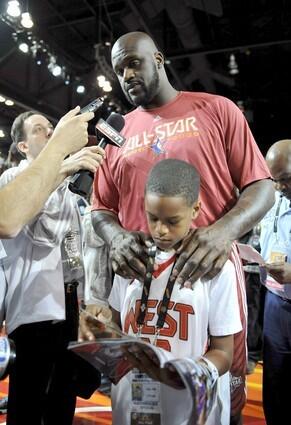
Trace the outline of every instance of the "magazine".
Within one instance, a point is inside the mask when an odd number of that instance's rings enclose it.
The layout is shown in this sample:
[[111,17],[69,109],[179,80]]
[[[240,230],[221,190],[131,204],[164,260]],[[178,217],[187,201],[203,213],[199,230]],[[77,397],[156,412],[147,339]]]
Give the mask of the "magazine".
[[138,348],[146,352],[160,368],[168,368],[176,372],[180,383],[182,382],[182,390],[186,391],[192,401],[191,409],[189,408],[189,425],[197,425],[204,424],[216,400],[217,383],[213,384],[210,371],[205,364],[190,358],[175,359],[171,353],[156,346],[150,344],[137,337],[131,336],[124,333],[112,323],[105,323],[92,316],[91,319],[95,324],[95,329],[91,328],[94,333],[96,339],[94,341],[76,342],[71,342],[68,348],[84,359],[109,378],[113,384],[117,384],[133,367],[126,357],[125,350],[133,352]]
[[264,285],[272,291],[273,289],[275,293],[285,298],[291,299],[291,285],[283,285],[278,282],[272,277],[268,273],[265,265],[266,263],[265,261],[258,251],[257,251],[250,245],[238,243],[237,245],[241,259],[246,262],[251,263],[255,263],[259,265],[260,277],[260,282]]
[[112,323],[105,323],[100,321],[96,318],[90,318],[94,321],[96,326],[91,328],[95,336],[96,341],[74,342],[69,343],[69,350],[71,350],[90,363],[109,378],[113,384],[117,384],[122,377],[132,369],[131,363],[126,359],[125,350],[134,352],[137,346],[144,350],[151,357],[153,361],[161,367],[165,367],[165,363],[173,358],[171,353],[159,348],[144,341],[140,338],[131,336],[124,333]]

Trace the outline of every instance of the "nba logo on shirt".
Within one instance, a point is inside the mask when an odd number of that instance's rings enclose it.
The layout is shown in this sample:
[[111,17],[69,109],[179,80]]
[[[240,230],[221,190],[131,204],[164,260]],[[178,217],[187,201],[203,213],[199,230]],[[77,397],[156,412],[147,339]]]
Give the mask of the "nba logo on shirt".
[[159,154],[165,153],[164,146],[165,142],[163,142],[158,138],[157,138],[150,147],[156,155],[161,155]]

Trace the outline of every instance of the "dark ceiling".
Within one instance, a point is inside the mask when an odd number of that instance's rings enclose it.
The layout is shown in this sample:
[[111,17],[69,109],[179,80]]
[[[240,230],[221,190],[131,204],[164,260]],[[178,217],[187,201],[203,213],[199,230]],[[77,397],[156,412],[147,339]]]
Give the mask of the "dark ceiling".
[[[174,86],[179,89],[210,92],[225,95],[242,106],[263,154],[273,142],[282,138],[291,138],[289,101],[291,96],[290,60],[291,54],[291,2],[287,0],[81,0],[39,0],[19,1],[23,10],[29,10],[36,25],[30,30],[37,41],[43,40],[43,46],[57,58],[58,63],[64,67],[72,82],[66,86],[62,77],[54,77],[48,70],[46,60],[47,52],[42,53],[42,65],[37,65],[33,55],[20,52],[14,35],[18,23],[8,22],[5,16],[7,0],[0,0],[0,11],[2,18],[0,22],[0,95],[12,99],[16,104],[11,108],[0,102],[0,127],[8,134],[9,128],[16,115],[27,109],[35,109],[55,120],[76,104],[83,106],[93,99],[103,94],[102,89],[97,88],[96,76],[104,72],[114,88],[107,96],[106,106],[102,112],[103,116],[112,108],[124,112],[130,109],[112,73],[110,63],[110,45],[121,35],[129,31],[141,30],[150,34],[164,53],[167,60],[167,72]],[[231,53],[235,55],[239,70],[238,75],[229,75],[229,62]],[[86,88],[85,94],[77,94],[75,88],[81,81]],[[8,136],[0,139],[3,152],[10,143]],[[26,34],[17,34],[19,39]]]

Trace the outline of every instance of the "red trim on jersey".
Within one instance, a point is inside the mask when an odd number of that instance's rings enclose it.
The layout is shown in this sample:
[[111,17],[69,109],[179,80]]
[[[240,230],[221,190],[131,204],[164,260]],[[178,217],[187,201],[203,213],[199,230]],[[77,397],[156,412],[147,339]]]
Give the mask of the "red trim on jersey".
[[175,262],[176,257],[175,253],[173,256],[168,259],[168,260],[163,263],[159,264],[156,264],[157,268],[158,267],[153,273],[153,277],[156,278],[171,264]]

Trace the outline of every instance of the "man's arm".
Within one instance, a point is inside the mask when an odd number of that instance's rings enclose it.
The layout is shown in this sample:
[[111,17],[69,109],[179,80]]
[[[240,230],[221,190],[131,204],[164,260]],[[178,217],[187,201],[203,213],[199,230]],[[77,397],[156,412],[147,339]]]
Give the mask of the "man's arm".
[[211,279],[219,272],[229,257],[232,243],[254,227],[271,207],[274,203],[274,188],[272,180],[268,179],[264,179],[253,183],[244,189],[235,206],[219,220],[213,224],[207,227],[199,228],[191,232],[179,250],[180,255],[173,271],[174,276],[177,276],[177,282],[189,286],[202,276],[206,279]]
[[6,186],[0,190],[0,237],[5,238],[10,238],[15,236],[25,224],[29,222],[41,209],[44,203],[50,194],[60,183],[67,176],[60,172],[63,161],[66,156],[77,151],[82,147],[87,144],[88,139],[87,126],[87,121],[93,118],[94,114],[92,112],[76,116],[80,109],[79,107],[67,113],[59,122],[49,142],[40,154],[27,169],[20,174],[11,182]]

